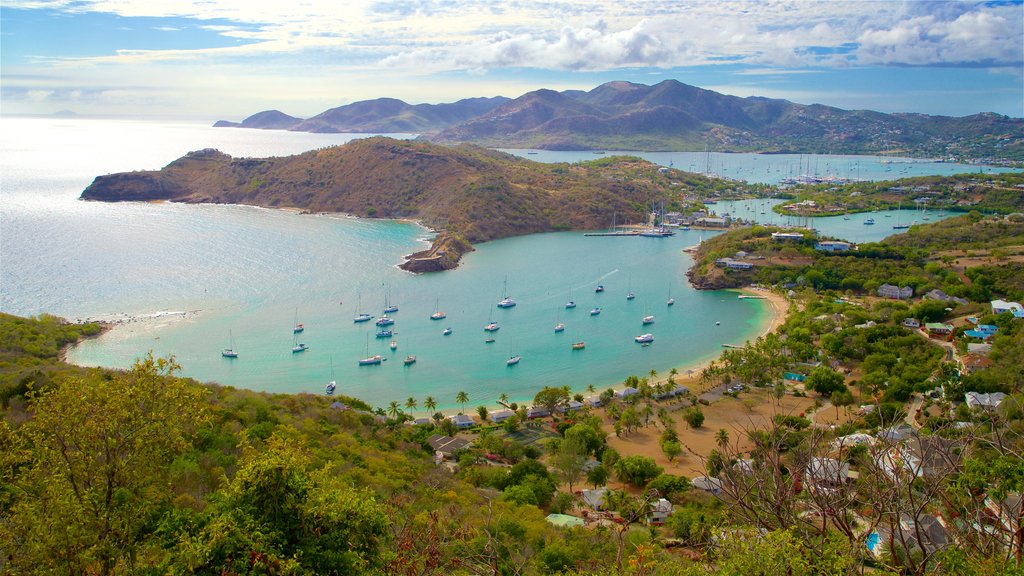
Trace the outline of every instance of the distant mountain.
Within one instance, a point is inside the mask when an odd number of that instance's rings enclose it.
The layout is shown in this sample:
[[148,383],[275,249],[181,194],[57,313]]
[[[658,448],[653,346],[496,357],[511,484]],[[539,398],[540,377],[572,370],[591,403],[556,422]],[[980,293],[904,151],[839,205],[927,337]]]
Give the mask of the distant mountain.
[[822,105],[802,105],[783,100],[758,97],[738,98],[668,80],[652,86],[623,82],[609,82],[589,91],[552,92],[540,89],[510,101],[473,120],[440,132],[432,138],[440,142],[472,142],[483,146],[558,149],[659,150],[702,150],[706,145],[715,150],[738,151],[824,153],[906,153],[977,158],[985,156],[1024,160],[1024,120],[988,113],[961,118],[908,114],[886,114],[870,111],[849,111]]
[[302,119],[288,115],[276,110],[270,110],[257,113],[244,119],[241,123],[237,123],[221,120],[215,123],[213,127],[237,127],[267,129],[290,129],[302,122]]
[[214,124],[215,127],[237,127],[290,130],[321,133],[413,133],[436,132],[479,116],[508,101],[505,97],[463,99],[453,103],[411,105],[398,99],[384,98],[357,102],[328,110],[306,120],[289,116],[275,110],[258,113],[238,123],[221,120]]
[[1024,119],[986,113],[959,118],[916,114],[887,114],[866,110],[850,111],[818,104],[808,105],[761,97],[739,98],[668,80],[652,86],[619,81],[606,83],[589,91],[536,90],[516,98],[470,98],[453,103],[412,105],[390,98],[362,101],[329,110],[304,121],[274,111],[257,114],[238,124],[220,121],[216,125],[286,129],[314,132],[417,133],[440,143],[472,143],[488,147],[592,150],[703,150],[775,153],[884,153],[964,159],[1024,160]]
[[212,149],[189,153],[158,171],[138,171],[98,176],[82,194],[83,199],[107,201],[163,200],[243,204],[273,207],[295,207],[314,212],[342,212],[364,217],[417,219],[442,232],[431,251],[408,266],[419,272],[453,267],[471,243],[542,231],[605,228],[617,213],[619,220],[637,222],[645,219],[652,201],[659,199],[675,200],[690,189],[711,187],[710,179],[662,167],[631,157],[607,157],[582,165],[549,164],[533,162],[493,150],[472,146],[449,147],[425,142],[375,137],[288,157],[261,158],[234,158]]

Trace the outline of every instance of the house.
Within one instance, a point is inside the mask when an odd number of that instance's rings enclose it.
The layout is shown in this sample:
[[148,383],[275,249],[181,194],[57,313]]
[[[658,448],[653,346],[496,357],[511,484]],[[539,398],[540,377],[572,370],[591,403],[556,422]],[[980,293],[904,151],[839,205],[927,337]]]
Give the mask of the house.
[[456,451],[467,448],[473,442],[465,439],[447,436],[437,435],[432,435],[426,440],[435,453],[446,459],[452,459]]
[[599,395],[594,395],[586,398],[585,402],[592,407],[600,407],[604,404]]
[[687,395],[689,393],[689,389],[685,386],[676,384],[675,387],[662,393],[654,395],[655,400],[662,400],[664,399]]
[[794,232],[773,232],[771,235],[773,241],[800,241],[804,239],[804,235],[802,233]]
[[852,246],[850,243],[841,241],[821,241],[815,244],[815,250],[830,252],[843,252],[851,250]]
[[874,558],[881,558],[890,554],[890,548],[902,549],[905,542],[908,549],[902,553],[920,553],[915,551],[924,550],[931,552],[948,545],[949,541],[948,533],[940,518],[932,515],[922,514],[916,522],[912,517],[903,515],[897,524],[889,520],[879,524],[875,533],[870,534],[866,542],[869,551]]
[[885,449],[876,456],[878,465],[891,477],[903,473],[909,474],[915,477],[939,477],[949,472],[953,468],[950,460],[951,444],[949,440],[936,436],[926,436],[913,438]]
[[992,344],[987,342],[985,343],[972,343],[967,343],[967,348],[968,354],[974,354],[983,356],[987,355],[991,352],[992,348]]
[[902,326],[913,329],[919,329],[921,325],[919,320],[912,318],[905,318],[902,323]]
[[1015,551],[1019,554],[1024,543],[1019,540],[1014,536],[1021,533],[1022,525],[1024,525],[1024,514],[1021,513],[1024,506],[1024,499],[1020,493],[1009,493],[1004,500],[996,500],[990,496],[985,501],[986,507],[996,522],[1002,525],[998,531],[1006,536],[1003,543],[1009,551]]
[[604,509],[606,495],[608,490],[605,486],[594,490],[582,490],[578,492],[585,506],[595,510]]
[[494,410],[489,412],[488,416],[491,422],[496,424],[501,423],[511,417],[515,413],[511,410],[507,409],[500,409],[498,410]]
[[995,410],[1007,396],[1004,392],[996,392],[988,394],[984,394],[976,392],[967,392],[965,395],[965,402],[969,408],[978,408],[987,411]]
[[998,331],[998,327],[994,325],[989,325],[979,325],[973,329],[964,331],[964,335],[972,338],[989,339]]
[[703,476],[699,476],[691,479],[691,486],[696,489],[702,490],[715,495],[719,494],[722,488],[722,481],[716,477]]
[[850,467],[848,463],[831,458],[812,458],[805,470],[805,479],[810,484],[819,487],[837,487],[842,485],[847,482],[850,472]]
[[849,435],[841,436],[834,439],[831,446],[835,450],[840,450],[846,447],[860,446],[865,445],[873,445],[876,439],[870,435],[862,433],[855,433]]
[[925,328],[930,336],[942,336],[951,334],[954,330],[953,326],[949,324],[939,323],[926,323]]
[[473,427],[475,423],[472,418],[468,415],[464,414],[457,414],[449,418],[457,428],[462,429],[467,429]]
[[923,299],[927,299],[951,302],[954,302],[960,304],[968,304],[969,302],[967,299],[951,296],[938,289],[934,289],[923,295]]
[[899,287],[889,284],[884,284],[877,289],[878,296],[893,299],[910,299],[913,295],[913,288],[909,286]]
[[626,387],[621,390],[618,390],[614,393],[616,397],[622,399],[638,394],[639,392],[636,388],[630,387]]
[[731,258],[720,258],[715,261],[715,266],[731,269],[744,270],[748,270],[754,267],[752,263],[739,261]]
[[730,220],[726,218],[702,217],[695,220],[695,225],[710,228],[726,228],[729,226]]
[[1010,312],[1017,316],[1016,312],[1024,310],[1021,304],[1016,302],[1009,302],[1001,300],[991,300],[992,313],[997,315],[1006,312]]
[[970,374],[989,367],[992,361],[986,354],[970,353],[960,357],[959,364],[963,373]]
[[417,425],[423,425],[432,424],[432,419],[425,417],[419,417],[407,422],[408,425],[416,426]]
[[581,409],[585,403],[574,400],[570,400],[566,405],[561,405],[556,408],[556,411],[563,413]]
[[664,523],[673,512],[673,505],[667,499],[659,498],[658,501],[654,502],[648,518],[648,524],[659,524]]
[[917,437],[917,433],[909,424],[900,424],[900,425],[887,428],[882,430],[876,435],[879,439],[890,442],[900,442],[913,437]]
[[552,514],[547,515],[546,520],[553,525],[565,528],[576,527],[582,527],[585,523],[583,519],[574,516],[562,514]]
[[551,411],[546,408],[541,406],[535,406],[530,408],[527,412],[527,418],[531,419],[538,418],[546,417],[551,415]]

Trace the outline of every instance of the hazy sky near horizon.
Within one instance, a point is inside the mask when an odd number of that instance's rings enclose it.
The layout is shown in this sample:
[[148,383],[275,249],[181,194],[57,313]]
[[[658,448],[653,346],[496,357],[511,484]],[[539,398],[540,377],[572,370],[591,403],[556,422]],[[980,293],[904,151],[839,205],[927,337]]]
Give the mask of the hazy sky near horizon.
[[252,0],[5,0],[0,5],[0,114],[48,114],[67,109],[83,115],[126,115],[239,120],[260,110],[275,109],[303,118],[357,100],[391,96],[411,103],[446,102],[472,96],[516,96],[540,88],[588,90],[612,79],[651,84],[670,79],[738,96],[762,96],[855,109],[962,116],[985,111],[1024,117],[1024,4],[1020,2],[925,1],[655,0],[417,0],[295,0],[289,3]]

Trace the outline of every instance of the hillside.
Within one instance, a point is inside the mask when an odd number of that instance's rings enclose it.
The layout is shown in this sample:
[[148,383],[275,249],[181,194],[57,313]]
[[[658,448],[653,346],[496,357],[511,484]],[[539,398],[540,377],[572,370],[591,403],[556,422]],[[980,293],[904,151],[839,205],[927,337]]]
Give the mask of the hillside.
[[[418,132],[439,143],[472,143],[488,147],[593,150],[699,151],[708,146],[717,151],[868,154],[893,154],[996,161],[1024,161],[1024,119],[985,113],[959,118],[906,113],[888,114],[867,110],[850,111],[818,104],[807,105],[761,97],[739,98],[669,80],[651,86],[619,81],[606,83],[589,91],[540,89],[515,98],[469,98],[454,103],[413,105],[387,97],[334,108],[307,120],[277,118],[271,125],[261,112],[237,125],[245,127],[276,128],[315,132]],[[222,120],[220,126],[236,125]]]
[[[471,243],[536,232],[607,227],[615,215],[635,222],[644,220],[651,202],[663,199],[670,203],[698,187],[712,188],[714,181],[662,167],[634,158],[607,158],[574,165],[536,163],[499,152],[470,146],[448,147],[422,142],[370,138],[283,158],[234,158],[215,150],[194,151],[157,171],[143,171],[99,176],[82,194],[83,199],[109,201],[163,201],[224,203],[297,208],[312,212],[341,212],[363,217],[416,219],[440,232],[431,252],[404,265],[415,272],[452,268]],[[442,249],[444,258],[434,258]]]

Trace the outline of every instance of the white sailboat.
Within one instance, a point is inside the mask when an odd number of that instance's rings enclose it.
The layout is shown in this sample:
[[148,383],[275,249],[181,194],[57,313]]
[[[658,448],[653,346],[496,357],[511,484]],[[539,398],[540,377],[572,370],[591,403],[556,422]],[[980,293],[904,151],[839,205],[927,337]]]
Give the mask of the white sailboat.
[[357,314],[353,320],[356,323],[366,322],[372,319],[372,316],[369,314],[364,312],[360,312],[361,308],[361,291],[357,296]]
[[516,303],[513,299],[508,296],[507,289],[507,275],[503,285],[503,293],[502,298],[497,305],[498,308],[508,308],[515,307]]
[[380,365],[383,360],[382,355],[376,355],[370,356],[368,349],[368,333],[365,339],[367,339],[366,343],[365,352],[366,356],[358,361],[358,365],[363,366],[376,365]]
[[896,229],[907,229],[911,226],[908,224],[901,224],[900,220],[901,208],[901,202],[898,202],[897,215],[896,213],[897,223],[891,228]]
[[434,311],[429,318],[432,320],[438,320],[446,318],[446,314],[438,310],[438,299],[435,299],[435,304]]
[[293,334],[303,333],[304,329],[304,325],[298,322],[298,316],[297,309],[296,307],[295,318],[295,322],[293,328]]
[[239,355],[237,351],[235,351],[233,343],[233,335],[231,331],[229,331],[229,347],[222,350],[222,357],[229,358],[238,358]]
[[560,320],[559,314],[556,311],[556,323],[554,326],[554,332],[557,333],[564,332],[566,326]]
[[308,346],[304,343],[298,342],[297,334],[293,339],[292,353],[299,353],[304,352],[308,350]]
[[333,361],[333,356],[330,357],[331,369],[331,379],[326,386],[325,391],[327,395],[333,395],[337,386],[334,374]]
[[630,275],[628,280],[628,284],[626,298],[627,300],[631,300],[635,299],[635,293],[632,291],[631,286],[631,275]]

